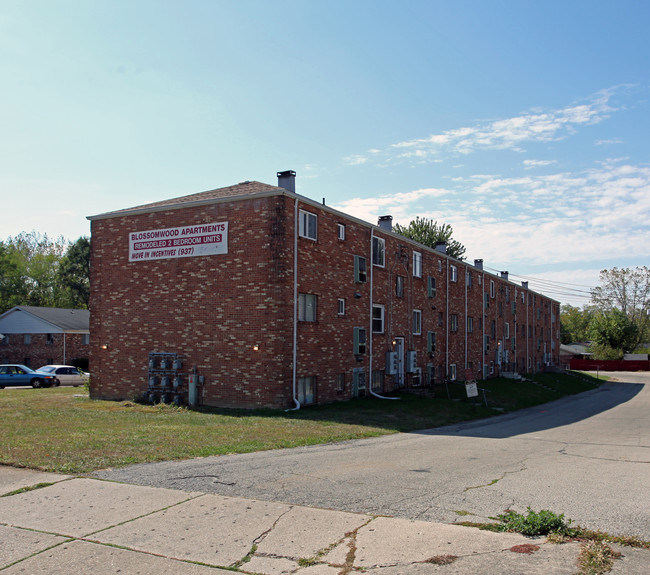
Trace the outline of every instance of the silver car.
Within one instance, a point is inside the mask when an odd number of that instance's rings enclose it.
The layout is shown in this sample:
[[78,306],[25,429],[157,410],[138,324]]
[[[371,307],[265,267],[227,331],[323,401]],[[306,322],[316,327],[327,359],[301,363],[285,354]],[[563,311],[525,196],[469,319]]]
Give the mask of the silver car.
[[38,369],[38,372],[52,375],[56,378],[58,382],[56,385],[63,385],[80,386],[89,381],[89,374],[74,366],[60,365],[45,365]]

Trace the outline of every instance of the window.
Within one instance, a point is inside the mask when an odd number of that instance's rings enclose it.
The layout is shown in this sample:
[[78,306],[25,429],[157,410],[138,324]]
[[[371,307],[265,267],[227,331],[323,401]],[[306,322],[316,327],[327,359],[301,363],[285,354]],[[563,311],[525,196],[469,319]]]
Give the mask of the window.
[[384,333],[384,306],[377,304],[373,304],[372,309],[372,333]]
[[421,335],[421,321],[422,315],[421,310],[414,309],[412,315],[412,326],[413,332],[412,330],[413,335]]
[[438,260],[438,271],[441,272],[442,272],[442,260]]
[[345,373],[340,373],[337,375],[336,384],[336,390],[339,394],[345,391]]
[[315,376],[309,376],[307,377],[299,377],[297,380],[297,397],[299,402],[304,405],[314,404],[315,400]]
[[457,277],[458,275],[457,270],[457,266],[453,265],[450,265],[450,281],[453,282],[457,282]]
[[84,345],[88,345],[90,342],[90,335],[88,334],[82,334],[81,343]]
[[472,287],[472,275],[470,271],[466,271],[466,281],[467,287]]
[[53,345],[54,341],[54,335],[52,334],[47,334],[46,343],[46,345]]
[[338,298],[338,308],[337,315],[341,316],[345,315],[345,299],[341,298]]
[[399,276],[396,276],[396,297],[401,298],[405,297],[404,296],[404,282],[405,278],[402,276],[397,275]]
[[356,327],[355,326],[353,336],[353,346],[354,354],[357,355],[366,354],[366,328]]
[[442,311],[441,311],[439,312],[438,313],[438,326],[441,327],[444,325],[444,315]]
[[354,263],[355,283],[366,283],[367,279],[367,275],[366,258],[359,256],[354,256]]
[[381,267],[385,267],[385,240],[381,238],[377,237],[373,237],[372,254],[372,264]]
[[422,277],[422,253],[413,251],[413,277]]
[[467,318],[467,331],[468,333],[472,333],[473,331],[473,317],[469,316]]
[[338,239],[341,240],[345,240],[346,238],[346,226],[343,224],[338,223],[340,224],[337,224],[338,228]]
[[384,370],[373,370],[372,374],[371,385],[371,389],[376,392],[382,392],[384,387]]
[[510,325],[507,321],[505,324],[505,332],[504,337],[507,339],[511,338],[510,337]]
[[312,294],[299,294],[298,309],[298,321],[315,322],[316,320],[317,300],[317,296]]
[[450,329],[453,333],[458,331],[458,315],[456,314],[451,314],[450,317]]
[[429,331],[428,333],[427,331],[427,349],[428,353],[434,353],[436,349],[436,333],[434,332]]
[[317,238],[317,217],[315,214],[301,210],[299,212],[299,236],[307,238],[314,240],[318,239]]
[[2,344],[5,345],[9,345],[10,340],[9,335],[4,335],[1,341]]
[[450,381],[454,381],[457,379],[457,375],[456,364],[450,364],[449,369],[449,379]]
[[437,292],[436,287],[436,281],[435,277],[431,276],[428,276],[427,289],[428,297],[432,298],[435,297]]
[[495,297],[495,284],[493,280],[490,280],[490,297],[493,298]]
[[31,343],[31,334],[24,334],[23,340],[24,345],[30,345]]

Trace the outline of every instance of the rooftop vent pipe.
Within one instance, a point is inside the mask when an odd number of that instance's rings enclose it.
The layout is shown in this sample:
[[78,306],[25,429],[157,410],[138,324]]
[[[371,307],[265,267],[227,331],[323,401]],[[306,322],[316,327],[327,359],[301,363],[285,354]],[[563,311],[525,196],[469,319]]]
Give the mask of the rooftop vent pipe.
[[385,215],[387,216],[383,216],[379,217],[378,222],[378,226],[382,229],[388,231],[392,231],[392,223],[393,217],[390,215]]
[[296,172],[291,170],[286,170],[288,171],[277,172],[278,182],[278,186],[285,189],[290,192],[295,193],[295,182]]
[[483,259],[475,259],[474,262],[474,266],[478,269],[482,270],[483,268]]
[[435,250],[444,254],[448,253],[447,252],[447,242],[445,241],[437,241],[435,245]]

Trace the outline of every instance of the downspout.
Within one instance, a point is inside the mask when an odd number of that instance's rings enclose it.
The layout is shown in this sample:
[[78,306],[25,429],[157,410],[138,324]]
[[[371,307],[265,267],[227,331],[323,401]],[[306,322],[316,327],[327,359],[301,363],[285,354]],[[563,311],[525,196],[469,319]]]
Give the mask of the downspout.
[[285,411],[293,411],[301,409],[301,405],[297,398],[297,353],[298,305],[297,282],[298,278],[298,199],[296,197],[294,205],[294,260],[293,264],[294,269],[293,280],[293,329],[292,372],[292,378],[293,400],[295,404],[294,408],[288,409]]
[[445,369],[446,379],[450,378],[449,377],[449,260],[447,257],[446,264],[446,323],[445,321],[446,329],[446,342],[445,365]]
[[482,299],[481,304],[481,317],[482,335],[481,348],[482,352],[481,357],[482,357],[481,368],[481,378],[486,379],[489,374],[486,368],[487,351],[485,342],[486,328],[486,320],[487,316],[486,309],[486,299],[485,274],[481,272]]
[[[385,399],[398,400],[401,398],[387,397],[377,394],[372,387],[373,382],[372,378],[373,370],[372,372],[373,362],[373,331],[372,326],[373,296],[373,279],[374,275],[373,252],[374,228],[371,228],[370,247],[370,295],[369,332],[369,376],[368,389],[371,395],[380,399]],[[386,257],[386,253],[384,253],[384,257]]]
[[465,336],[465,362],[464,369],[467,370],[468,368],[468,321],[467,317],[468,313],[468,270],[465,266],[465,309],[464,320],[465,324],[464,328]]
[[66,359],[66,334],[67,333],[63,332],[63,364],[65,365],[67,364]]
[[530,352],[529,347],[530,341],[529,310],[529,293],[527,289],[526,298],[526,369],[528,374],[530,367]]

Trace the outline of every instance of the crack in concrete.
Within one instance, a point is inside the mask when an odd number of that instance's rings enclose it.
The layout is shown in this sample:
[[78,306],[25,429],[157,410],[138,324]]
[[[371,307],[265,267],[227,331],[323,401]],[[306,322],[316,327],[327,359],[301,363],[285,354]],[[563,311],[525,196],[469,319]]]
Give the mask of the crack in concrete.
[[563,456],[600,461],[624,462],[627,463],[636,463],[645,464],[650,463],[650,460],[646,461],[642,460],[637,460],[621,458],[615,458],[599,456],[594,456],[584,455],[572,453],[567,453],[568,446],[566,446],[557,452]]
[[526,458],[519,463],[521,467],[518,469],[503,472],[500,477],[492,480],[489,483],[475,486],[470,486],[465,488],[464,491],[465,492],[475,489],[478,489],[494,485],[506,477],[507,475],[520,473],[527,470],[526,462],[530,458]]
[[[294,506],[290,506],[288,509],[278,515],[271,526],[253,539],[250,550],[245,556],[229,565],[228,568],[239,570],[240,567],[251,560],[256,554],[259,543],[263,541],[266,537],[277,525],[280,520],[287,514],[292,511]],[[267,556],[264,554],[260,554],[257,556]]]
[[212,478],[214,483],[215,483],[227,486],[232,486],[236,485],[236,482],[225,482],[216,480],[219,476],[216,475],[207,474],[203,475],[196,475],[177,477],[170,478],[170,482],[180,481],[184,480],[193,479],[208,478]]

